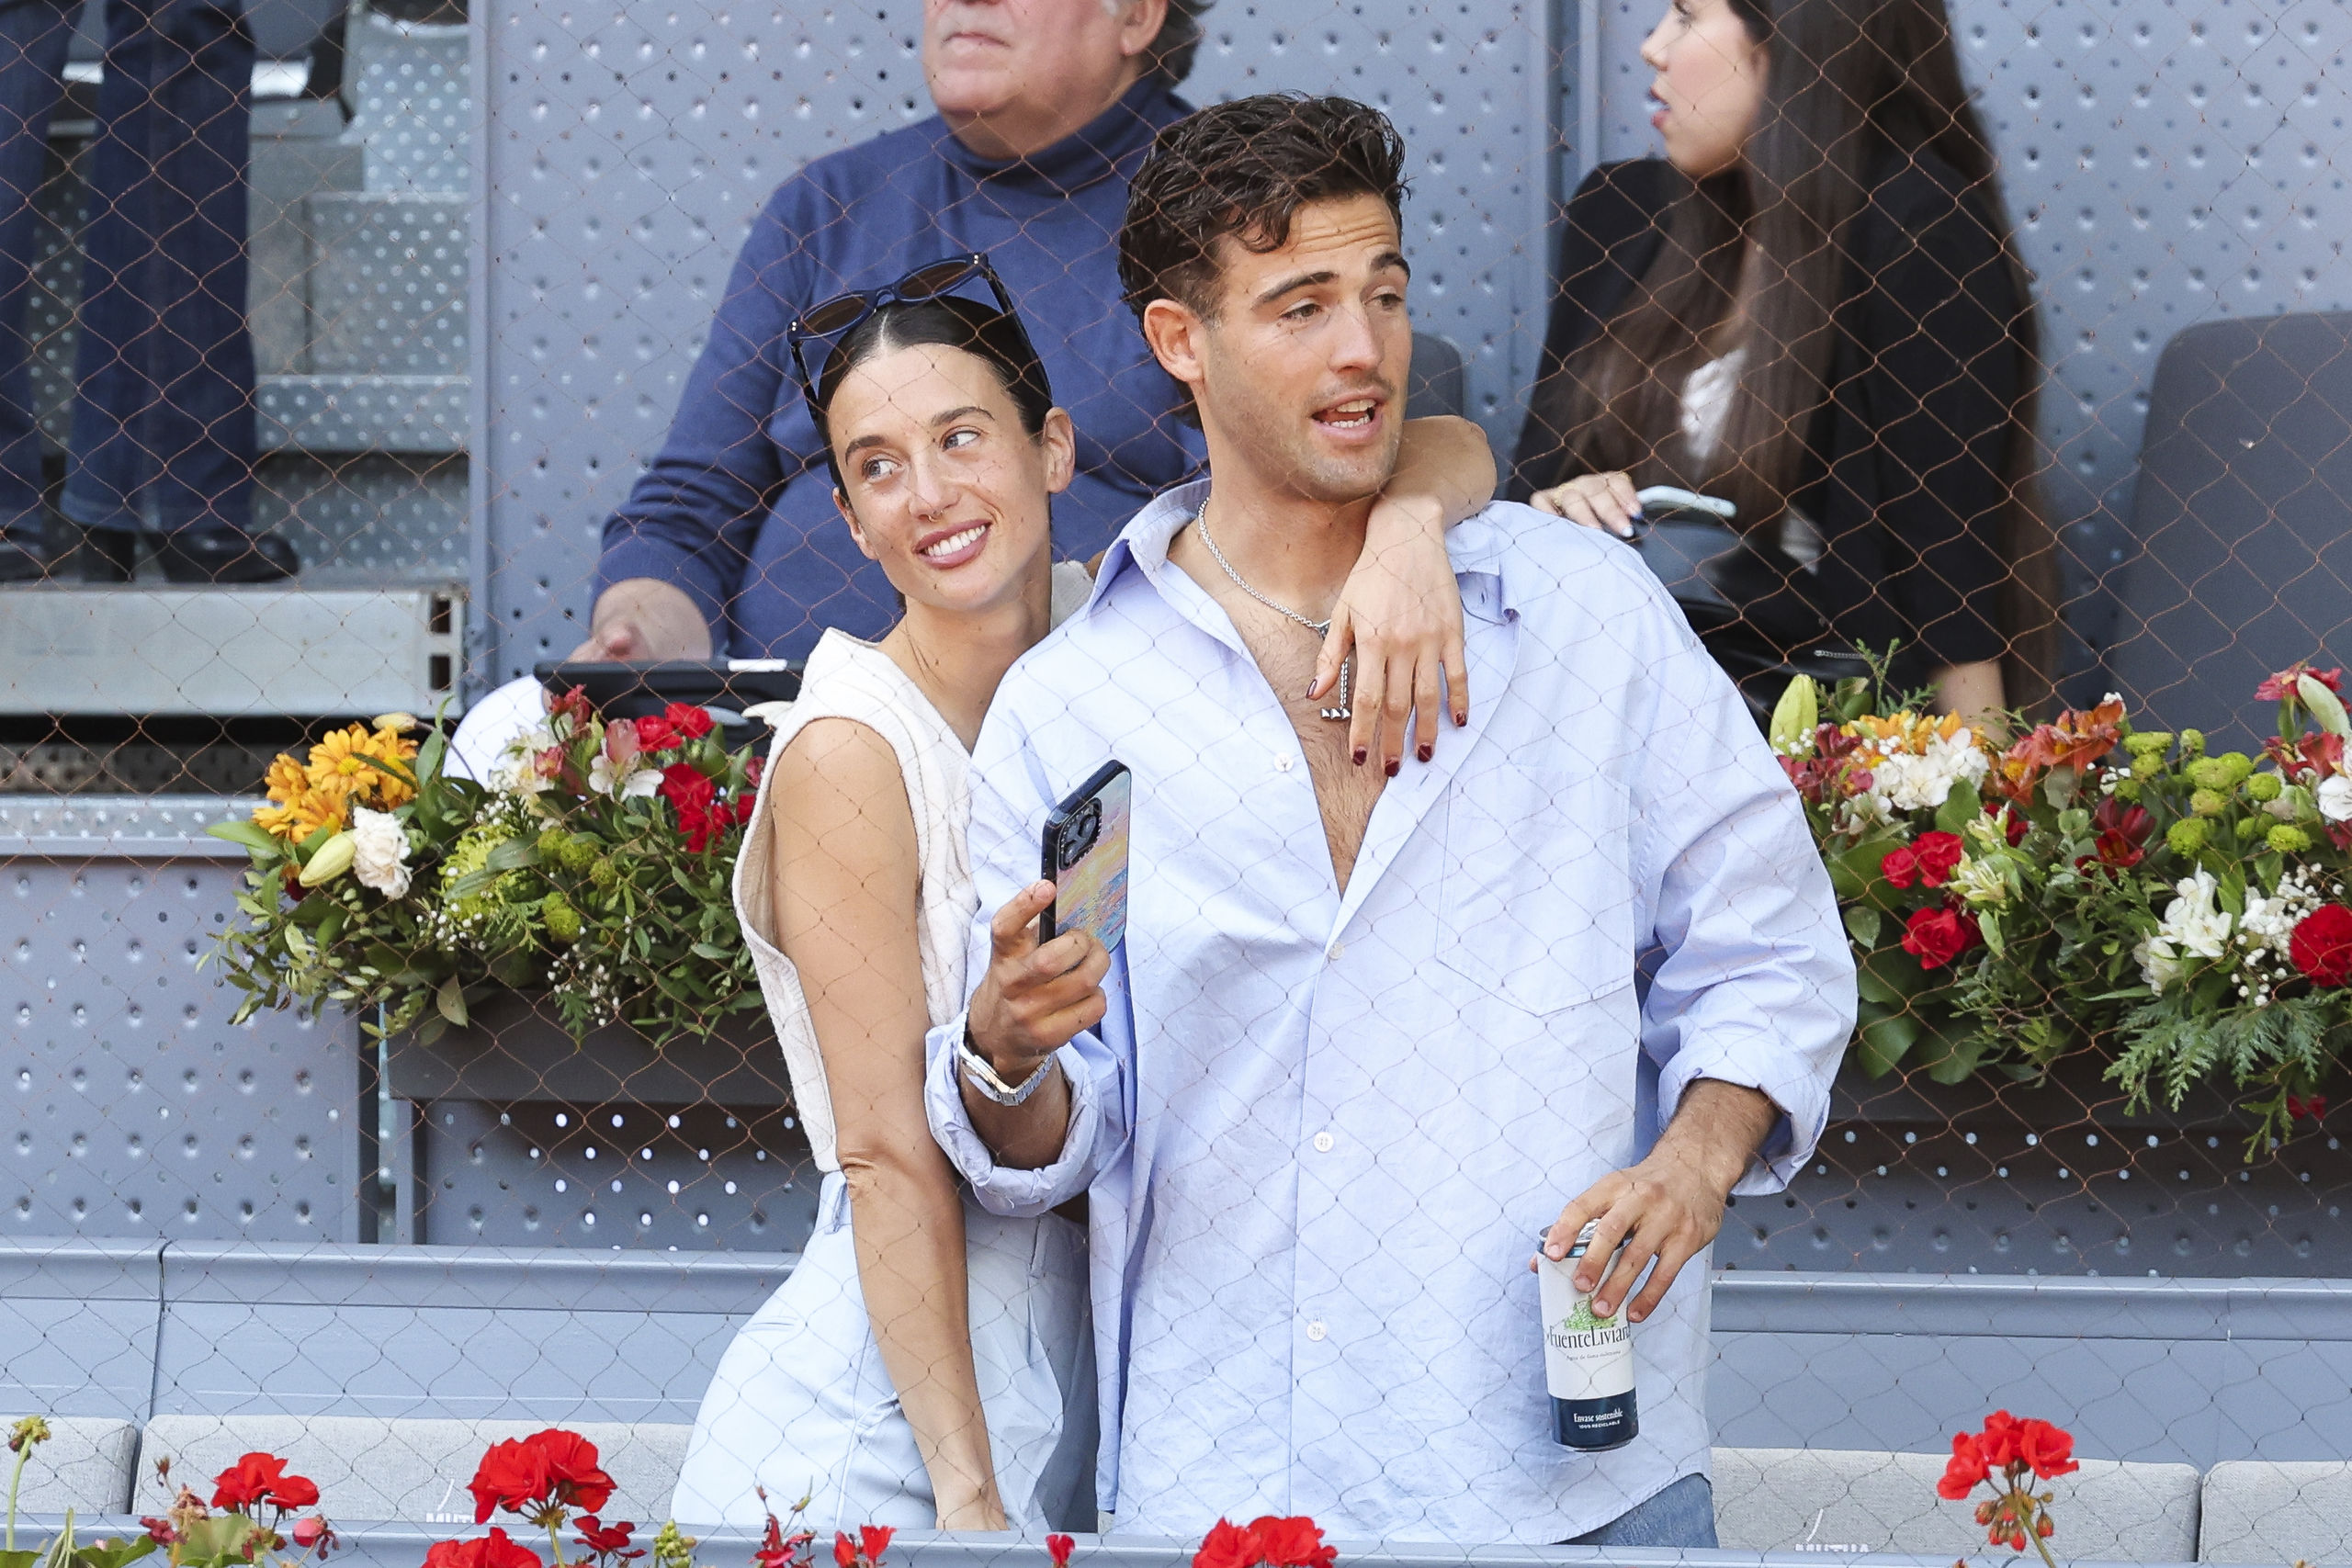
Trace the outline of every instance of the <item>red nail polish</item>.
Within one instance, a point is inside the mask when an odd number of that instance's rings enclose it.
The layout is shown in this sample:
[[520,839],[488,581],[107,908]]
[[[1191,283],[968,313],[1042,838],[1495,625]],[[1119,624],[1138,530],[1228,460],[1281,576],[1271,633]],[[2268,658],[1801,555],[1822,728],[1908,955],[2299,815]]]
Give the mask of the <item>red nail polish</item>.
[[1365,763],[1367,753],[1365,749],[1360,747],[1355,749],[1352,754],[1353,762],[1359,766]]
[[1425,763],[1431,760],[1433,753],[1433,749],[1426,745],[1418,750],[1418,760]]
[[1393,778],[1399,773],[1399,762],[1395,760],[1389,760],[1385,766],[1385,776]]

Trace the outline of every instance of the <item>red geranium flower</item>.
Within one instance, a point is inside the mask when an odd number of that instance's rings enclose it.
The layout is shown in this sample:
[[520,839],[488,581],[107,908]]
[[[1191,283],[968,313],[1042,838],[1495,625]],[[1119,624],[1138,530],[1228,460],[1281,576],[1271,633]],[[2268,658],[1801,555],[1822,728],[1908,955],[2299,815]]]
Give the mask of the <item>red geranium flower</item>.
[[2324,1095],[2313,1095],[2306,1099],[2290,1093],[2285,1101],[2290,1117],[2293,1119],[2307,1118],[2316,1122],[2323,1119],[2328,1108],[2328,1098]]
[[2255,700],[2275,702],[2286,700],[2294,694],[2299,677],[2309,674],[2330,691],[2341,694],[2341,667],[2325,670],[2315,669],[2307,660],[2299,662],[2267,678],[2256,689]]
[[833,1551],[834,1559],[840,1568],[878,1568],[895,1532],[893,1528],[870,1525],[861,1526],[855,1542],[846,1532],[837,1531]]
[[1938,1494],[1948,1500],[1961,1500],[1989,1476],[1990,1468],[1976,1437],[1969,1433],[1959,1433],[1952,1438],[1952,1456],[1937,1485]]
[[644,1549],[631,1550],[631,1534],[636,1527],[634,1521],[621,1521],[608,1527],[603,1525],[597,1515],[583,1514],[574,1521],[579,1544],[588,1549],[592,1554],[614,1562],[628,1562],[647,1555]]
[[1069,1535],[1057,1533],[1047,1535],[1046,1543],[1053,1568],[1067,1568],[1074,1551],[1075,1539]]
[[600,1467],[596,1447],[576,1432],[548,1428],[521,1439],[498,1442],[488,1450],[469,1488],[476,1498],[478,1525],[501,1507],[547,1524],[548,1515],[570,1507],[594,1514],[607,1503],[615,1483]]
[[472,1540],[437,1542],[429,1548],[423,1568],[546,1568],[538,1555],[510,1538],[502,1527],[493,1527],[486,1538]]
[[317,1546],[322,1560],[338,1545],[338,1538],[323,1516],[311,1515],[297,1521],[289,1528],[288,1533],[296,1545],[306,1551]]
[[1321,1531],[1310,1517],[1260,1517],[1246,1527],[1238,1527],[1222,1518],[1210,1529],[1193,1561],[1193,1568],[1254,1568],[1261,1563],[1272,1568],[1330,1568],[1337,1557],[1337,1549],[1324,1544]]
[[2352,985],[2352,908],[2333,903],[2321,906],[2298,922],[2290,939],[2290,957],[2298,971],[2318,987],[2332,987]]
[[305,1477],[286,1474],[287,1461],[265,1452],[249,1452],[216,1478],[216,1490],[211,1500],[214,1506],[248,1512],[255,1506],[266,1505],[286,1509],[312,1506],[321,1496],[316,1484]]
[[1947,907],[1916,910],[1909,919],[1900,946],[1917,959],[1925,971],[1948,965],[1982,939],[1977,919],[1966,911]]

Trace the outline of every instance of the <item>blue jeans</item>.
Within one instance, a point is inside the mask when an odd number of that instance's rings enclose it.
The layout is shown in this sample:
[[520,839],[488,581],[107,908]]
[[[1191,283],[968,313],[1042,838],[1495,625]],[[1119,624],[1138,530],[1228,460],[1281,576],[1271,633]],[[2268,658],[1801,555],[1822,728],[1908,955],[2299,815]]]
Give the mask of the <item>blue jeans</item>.
[[1685,1475],[1611,1523],[1565,1543],[1579,1545],[1685,1549],[1715,1549],[1718,1544],[1710,1481],[1702,1474]]
[[[107,44],[92,174],[64,513],[84,526],[119,530],[248,524],[255,439],[254,355],[246,321],[246,186],[254,45],[243,24],[243,0],[89,0],[105,6]],[[39,524],[41,475],[25,329],[36,237],[34,208],[78,0],[0,0],[0,528]]]

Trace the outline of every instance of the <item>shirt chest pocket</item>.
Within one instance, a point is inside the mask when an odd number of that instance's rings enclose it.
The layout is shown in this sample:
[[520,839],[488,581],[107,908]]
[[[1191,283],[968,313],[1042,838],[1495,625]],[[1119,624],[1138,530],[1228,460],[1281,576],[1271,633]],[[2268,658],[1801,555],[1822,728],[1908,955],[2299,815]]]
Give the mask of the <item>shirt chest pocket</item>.
[[1526,1012],[1543,1014],[1600,998],[1632,984],[1634,964],[1629,798],[1619,782],[1601,775],[1567,776],[1561,771],[1501,761],[1453,793],[1448,806],[1438,961],[1475,990]]

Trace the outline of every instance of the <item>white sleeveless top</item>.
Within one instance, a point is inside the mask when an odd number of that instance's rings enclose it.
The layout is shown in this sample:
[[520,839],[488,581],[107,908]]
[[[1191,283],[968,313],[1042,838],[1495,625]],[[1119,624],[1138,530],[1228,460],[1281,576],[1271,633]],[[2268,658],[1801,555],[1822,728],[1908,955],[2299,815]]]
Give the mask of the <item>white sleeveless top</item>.
[[[775,729],[757,803],[733,875],[733,899],[791,1078],[797,1111],[820,1173],[840,1169],[830,1089],[808,1008],[795,966],[775,943],[773,822],[768,793],[778,756],[808,724],[828,717],[866,725],[889,745],[900,768],[917,836],[917,940],[927,1016],[934,1028],[956,1016],[967,1001],[967,953],[977,900],[967,854],[969,757],[959,738],[904,671],[878,646],[828,629],[806,662],[797,698],[774,718]],[[1069,561],[1054,567],[1050,620],[1057,626],[1083,604],[1092,586],[1083,565]]]

